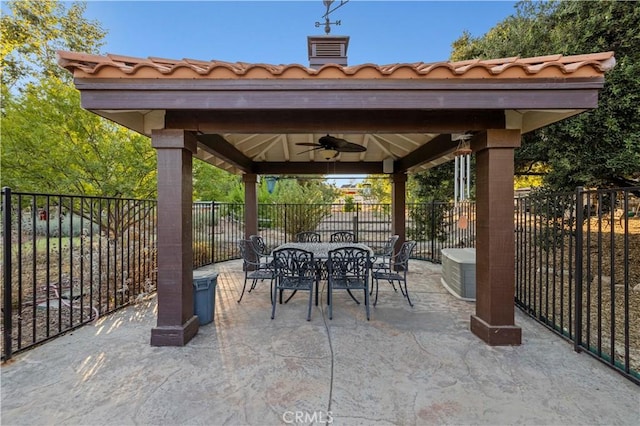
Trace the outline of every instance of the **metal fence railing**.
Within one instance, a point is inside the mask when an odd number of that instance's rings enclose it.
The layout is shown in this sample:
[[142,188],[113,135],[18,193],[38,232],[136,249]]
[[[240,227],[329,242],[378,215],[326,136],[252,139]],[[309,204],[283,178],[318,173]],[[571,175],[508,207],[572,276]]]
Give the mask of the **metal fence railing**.
[[525,312],[555,332],[573,342],[576,350],[583,350],[611,366],[636,383],[640,383],[640,187],[602,190],[584,190],[580,188],[574,193],[532,195],[517,199],[515,204],[516,246],[516,304]]
[[25,193],[14,193],[8,188],[2,189],[2,283],[2,311],[3,359],[9,359],[12,353],[21,351],[71,330],[127,305],[141,295],[156,291],[156,201],[97,197]]
[[[2,191],[2,311],[3,359],[94,320],[97,316],[112,312],[156,289],[156,201],[12,192],[8,187]],[[516,303],[522,310],[574,344],[577,350],[584,350],[638,383],[640,362],[640,188],[588,191],[580,189],[573,193],[533,195],[515,200],[516,274]],[[392,233],[391,208],[390,204],[259,204],[258,209],[258,231],[270,248],[292,240],[296,232],[313,230],[320,233],[325,241],[334,231],[353,231],[360,242],[379,249]],[[413,258],[441,263],[441,249],[452,247],[475,247],[476,215],[474,203],[433,202],[406,205],[406,237],[417,242]],[[198,202],[193,205],[193,234],[194,268],[241,257],[236,242],[245,236],[244,204]]]
[[[2,193],[3,226],[2,307],[3,359],[9,359],[11,355],[65,333],[128,304],[142,295],[156,291],[156,201],[113,198],[12,192],[10,188],[3,188]],[[391,205],[382,204],[259,204],[258,228],[268,246],[273,247],[293,239],[296,232],[315,229],[326,241],[335,231],[350,231],[355,233],[358,240],[376,249],[380,249],[391,234]],[[414,257],[440,263],[440,249],[449,246],[473,246],[475,227],[474,204],[456,205],[436,202],[427,204],[412,204],[407,206],[407,237],[418,242]],[[193,268],[241,257],[236,242],[245,236],[245,205],[235,203],[195,202],[192,211],[193,243]],[[466,218],[464,227],[460,226],[460,217]]]

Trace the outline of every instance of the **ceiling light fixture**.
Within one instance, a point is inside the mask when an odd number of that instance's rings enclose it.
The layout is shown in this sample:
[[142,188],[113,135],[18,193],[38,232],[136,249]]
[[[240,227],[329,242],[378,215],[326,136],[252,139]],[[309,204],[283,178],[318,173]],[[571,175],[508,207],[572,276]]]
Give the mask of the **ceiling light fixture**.
[[337,150],[333,149],[322,149],[320,150],[319,151],[319,155],[326,160],[330,160],[336,157],[339,153]]

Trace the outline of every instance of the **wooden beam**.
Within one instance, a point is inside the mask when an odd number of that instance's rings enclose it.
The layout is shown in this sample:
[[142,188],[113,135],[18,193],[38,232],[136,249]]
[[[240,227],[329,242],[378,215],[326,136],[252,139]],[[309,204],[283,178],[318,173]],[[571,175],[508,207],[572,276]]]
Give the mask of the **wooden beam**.
[[423,110],[400,111],[396,110],[376,110],[372,111],[356,110],[341,111],[331,110],[293,110],[287,109],[278,111],[256,111],[252,110],[238,111],[166,111],[165,122],[167,128],[198,130],[211,133],[324,133],[329,129],[335,133],[365,132],[370,133],[456,133],[472,130],[480,130],[488,128],[504,128],[505,119],[504,110],[489,110],[445,111]]
[[497,88],[505,90],[579,89],[601,89],[604,84],[604,77],[573,77],[559,80],[558,78],[512,79],[491,78],[487,79],[393,79],[364,79],[360,78],[350,79],[241,79],[152,79],[134,78],[130,79],[112,78],[75,78],[74,83],[78,90],[139,90],[154,91],[161,90],[184,91],[241,91],[246,90],[255,91],[274,90],[285,91],[314,90],[418,90],[455,90],[470,91]]
[[382,162],[369,163],[359,162],[257,162],[252,166],[255,173],[263,175],[267,174],[274,175],[278,175],[295,174],[299,175],[318,174],[326,175],[339,174],[382,174]]
[[83,108],[90,110],[132,109],[139,110],[233,110],[237,111],[256,110],[262,111],[288,109],[300,110],[313,109],[336,110],[365,110],[369,111],[389,109],[404,111],[414,109],[464,110],[475,109],[589,109],[597,107],[598,89],[573,89],[569,90],[556,88],[529,90],[508,90],[492,87],[485,90],[466,91],[460,90],[307,90],[292,91],[272,90],[253,91],[249,90],[212,92],[193,90],[174,91],[170,90],[81,90],[81,103]]
[[251,172],[253,163],[251,159],[247,157],[226,140],[220,134],[200,134],[195,137],[198,141],[198,147],[215,156],[223,160],[237,168],[246,172]]
[[452,141],[450,134],[444,134],[436,137],[412,152],[408,155],[394,162],[394,171],[399,172],[403,172],[409,169],[437,159],[445,155],[453,153],[457,149],[458,141]]

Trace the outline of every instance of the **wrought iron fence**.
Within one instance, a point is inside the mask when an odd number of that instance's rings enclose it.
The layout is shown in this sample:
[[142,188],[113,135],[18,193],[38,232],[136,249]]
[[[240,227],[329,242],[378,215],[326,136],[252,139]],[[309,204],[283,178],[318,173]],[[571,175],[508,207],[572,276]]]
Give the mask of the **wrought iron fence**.
[[[392,233],[391,204],[355,203],[357,204],[259,204],[258,209],[259,231],[266,245],[271,248],[292,240],[296,232],[313,231],[320,233],[322,241],[329,241],[331,233],[338,231],[349,231],[355,233],[357,241],[371,246],[374,250],[382,247]],[[406,226],[407,238],[418,241],[413,254],[414,258],[441,263],[441,249],[449,247],[474,247],[476,222],[475,213],[475,204],[469,202],[456,204],[444,202],[435,202],[422,204],[408,204],[406,211]],[[239,258],[238,253],[233,258]]]
[[442,263],[441,250],[445,248],[475,248],[476,232],[476,204],[468,201],[456,203],[442,202],[435,202],[407,205],[406,227],[407,239],[415,240],[417,244],[412,256],[418,259],[426,260],[436,263]]
[[[5,187],[2,192],[3,288],[2,299],[3,359],[48,340],[122,307],[156,289],[156,201],[12,192]],[[576,350],[584,350],[607,363],[637,383],[640,364],[640,261],[640,187],[614,190],[578,191],[574,193],[534,195],[515,199],[516,261],[516,304],[524,311],[557,333],[574,342]],[[387,204],[259,204],[258,209],[259,233],[270,248],[293,239],[296,232],[312,230],[320,233],[326,241],[334,231],[350,231],[356,233],[357,241],[380,248],[391,233],[391,206]],[[433,202],[406,205],[406,238],[418,241],[413,257],[439,263],[443,247],[475,247],[476,216],[474,203]],[[194,268],[240,257],[236,242],[245,236],[244,204],[198,202],[193,205],[193,232]]]
[[640,188],[633,188],[598,190],[586,190],[579,188],[575,193],[553,194],[538,194],[516,199],[515,206],[516,252],[516,304],[525,312],[560,335],[573,342],[577,351],[583,350],[611,366],[636,383],[640,382]]
[[[156,201],[98,197],[13,192],[8,188],[2,188],[3,285],[2,302],[3,359],[95,320],[99,316],[128,305],[132,301],[154,291],[156,284]],[[291,240],[296,232],[315,229],[327,241],[335,231],[355,232],[357,240],[380,249],[391,234],[391,205],[384,204],[260,204],[258,211],[259,231],[270,248]],[[416,258],[440,262],[440,249],[449,246],[473,246],[475,231],[475,213],[473,204],[457,205],[436,202],[428,204],[414,204],[407,206],[407,237],[418,241],[418,248],[413,252]],[[195,202],[192,211],[194,268],[241,257],[236,242],[245,236],[244,204],[205,202]]]
[[100,316],[125,306],[137,298],[156,290],[156,201],[97,197],[27,193],[14,193],[8,188],[2,188],[2,246],[3,254],[2,277],[2,308],[3,359],[9,359],[12,353],[21,351],[90,322]]

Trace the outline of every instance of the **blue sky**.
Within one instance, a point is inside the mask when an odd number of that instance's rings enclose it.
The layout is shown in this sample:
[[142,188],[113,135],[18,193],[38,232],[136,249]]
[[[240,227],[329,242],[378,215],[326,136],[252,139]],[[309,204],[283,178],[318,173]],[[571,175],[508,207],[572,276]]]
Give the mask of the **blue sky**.
[[[101,52],[140,57],[187,58],[205,60],[237,61],[255,63],[287,64],[296,63],[308,65],[307,48],[307,36],[324,34],[323,25],[315,28],[315,21],[321,21],[326,9],[321,0],[300,1],[88,1],[86,17],[100,22],[108,34]],[[342,25],[332,27],[331,35],[350,35],[348,65],[367,63],[386,64],[402,62],[430,62],[445,61],[449,58],[452,42],[466,30],[474,36],[481,36],[506,17],[515,13],[514,1],[377,1],[351,0],[331,13],[331,21],[340,20]],[[338,6],[341,0],[335,0],[332,7]]]

